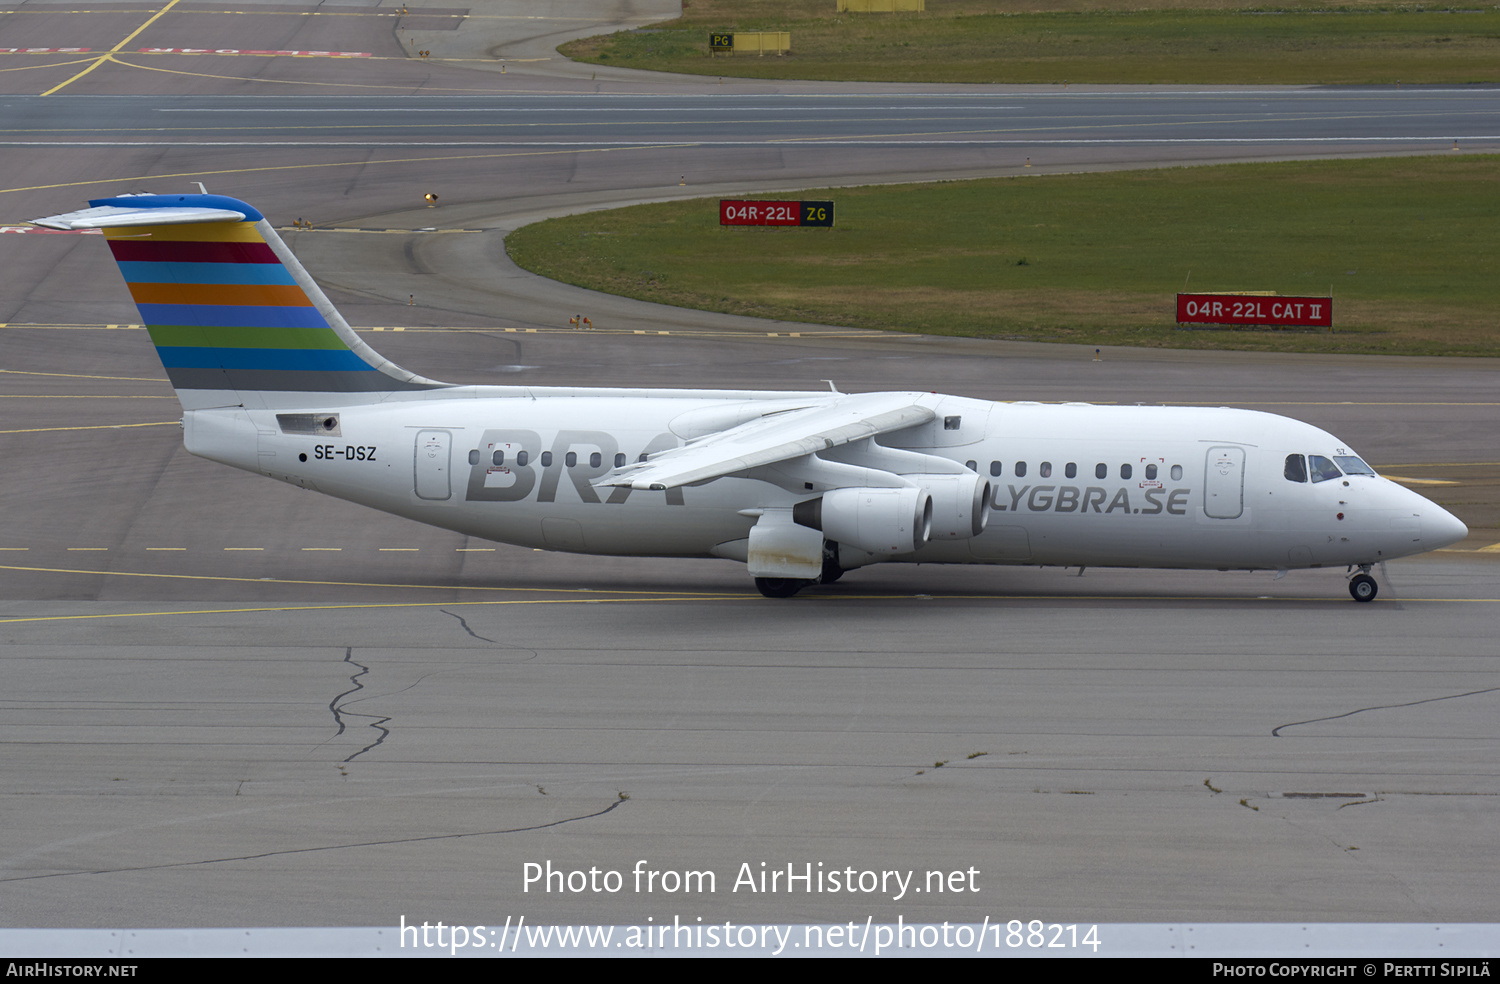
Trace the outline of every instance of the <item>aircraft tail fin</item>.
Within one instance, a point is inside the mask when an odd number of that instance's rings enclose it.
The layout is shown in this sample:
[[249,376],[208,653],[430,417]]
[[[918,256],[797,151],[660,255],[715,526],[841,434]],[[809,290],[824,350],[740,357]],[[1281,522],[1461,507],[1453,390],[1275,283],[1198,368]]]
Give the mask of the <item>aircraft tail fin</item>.
[[246,203],[223,196],[190,193],[186,195],[128,195],[91,201],[88,209],[35,220],[35,224],[58,229],[102,229],[184,410],[229,406],[286,406],[376,402],[396,393],[442,388],[449,385],[418,376],[383,358],[356,335],[261,213]]

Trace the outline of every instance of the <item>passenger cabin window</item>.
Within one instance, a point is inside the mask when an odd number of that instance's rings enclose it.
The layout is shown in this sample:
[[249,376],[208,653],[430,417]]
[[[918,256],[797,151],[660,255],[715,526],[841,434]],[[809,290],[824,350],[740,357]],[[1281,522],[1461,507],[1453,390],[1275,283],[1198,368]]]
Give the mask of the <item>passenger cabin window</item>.
[[1145,476],[1147,480],[1157,480],[1158,468],[1156,464],[1147,464],[1145,471]]
[[518,467],[525,467],[528,462],[529,456],[527,451],[523,450],[517,453],[516,462]]
[[476,449],[468,451],[468,461],[470,465],[477,465],[480,459],[480,452]]
[[1307,482],[1306,462],[1302,454],[1291,454],[1286,457],[1284,469],[1284,477],[1289,481],[1299,483]]
[[1173,465],[1171,468],[1171,478],[1175,481],[1181,481],[1183,474],[1183,470],[1181,465]]
[[1077,467],[1076,463],[1070,462],[1065,465],[1065,477],[1069,479],[1073,479],[1077,477]]
[[1050,478],[1052,473],[1052,466],[1051,462],[1045,461],[1039,465],[1039,475],[1043,478]]
[[1133,473],[1131,464],[1122,464],[1120,468],[1120,477],[1123,479],[1130,479]]
[[1026,463],[1022,461],[1018,461],[1015,465],[1015,477],[1023,477],[1026,475],[1027,467]]
[[1102,463],[1096,464],[1095,473],[1096,479],[1106,479],[1108,472],[1107,466]]
[[1314,483],[1341,478],[1342,474],[1332,461],[1326,457],[1318,455],[1308,455],[1311,477]]
[[626,462],[626,455],[623,453],[616,453],[614,460],[614,465],[616,468],[623,467]]
[[492,455],[492,463],[496,466],[503,466],[505,462],[505,452],[502,450],[495,450]]
[[565,454],[565,463],[566,467],[571,468],[576,467],[577,461],[577,456],[576,452],[570,451]]
[[552,462],[552,451],[543,451],[540,456],[540,463],[543,468],[551,467]]
[[1003,473],[1003,463],[999,461],[991,461],[989,468],[989,472],[992,477],[1000,477]]
[[971,471],[977,472],[977,462],[973,460],[970,460],[965,463],[966,468]]
[[590,468],[597,468],[601,466],[602,462],[602,456],[600,452],[593,452],[590,456]]

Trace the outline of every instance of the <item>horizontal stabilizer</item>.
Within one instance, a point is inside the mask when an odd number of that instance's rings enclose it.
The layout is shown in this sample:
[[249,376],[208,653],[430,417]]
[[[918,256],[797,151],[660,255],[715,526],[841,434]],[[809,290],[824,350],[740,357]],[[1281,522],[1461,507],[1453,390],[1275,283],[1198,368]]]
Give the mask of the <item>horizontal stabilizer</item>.
[[221,195],[193,194],[168,195],[126,194],[106,199],[92,200],[89,208],[34,220],[35,225],[62,230],[174,225],[221,222],[259,222],[265,217],[252,207],[236,199]]
[[97,229],[107,227],[122,227],[217,222],[243,222],[247,217],[243,212],[212,208],[185,208],[147,209],[113,206],[102,206],[34,220],[35,225],[62,230]]

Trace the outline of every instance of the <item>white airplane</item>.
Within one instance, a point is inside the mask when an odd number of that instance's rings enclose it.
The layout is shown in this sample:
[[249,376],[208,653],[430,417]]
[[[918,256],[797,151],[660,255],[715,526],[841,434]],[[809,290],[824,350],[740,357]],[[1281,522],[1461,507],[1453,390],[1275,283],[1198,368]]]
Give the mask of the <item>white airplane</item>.
[[1378,475],[1337,437],[1294,419],[1248,410],[997,403],[929,393],[799,392],[451,385],[418,376],[382,358],[354,333],[258,210],[230,197],[199,195],[128,195],[90,202],[91,208],[36,220],[44,228],[103,230],[182,405],[185,447],[195,455],[463,534],[536,548],[590,554],[727,558],[745,563],[762,594],[779,598],[877,562],[1276,570],[1343,566],[1356,601],[1375,599],[1374,564],[1450,545],[1468,535],[1464,524],[1436,504]]

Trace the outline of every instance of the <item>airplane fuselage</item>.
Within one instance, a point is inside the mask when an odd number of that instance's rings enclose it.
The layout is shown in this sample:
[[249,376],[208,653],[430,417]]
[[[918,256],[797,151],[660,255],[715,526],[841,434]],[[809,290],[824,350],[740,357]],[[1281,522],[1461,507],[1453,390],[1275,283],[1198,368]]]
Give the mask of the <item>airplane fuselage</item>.
[[[1288,457],[1347,458],[1354,454],[1326,431],[1288,418],[1245,410],[996,403],[938,395],[911,395],[936,413],[933,421],[880,436],[878,445],[947,460],[988,480],[989,521],[977,536],[934,538],[914,551],[882,558],[901,562],[1250,569],[1283,569],[1370,564],[1431,549],[1436,541],[1451,542],[1453,518],[1416,494],[1373,474],[1352,473],[1298,481],[1288,477]],[[654,391],[634,397],[572,389],[568,396],[488,397],[461,389],[451,398],[291,411],[231,409],[191,410],[185,417],[187,446],[193,453],[350,501],[472,536],[530,547],[593,554],[744,558],[744,543],[761,510],[794,507],[825,492],[732,475],[696,485],[658,490],[591,485],[617,467],[748,420],[834,398],[831,394],[744,393],[715,398],[693,391]],[[859,464],[860,446],[827,451],[828,460]]]

